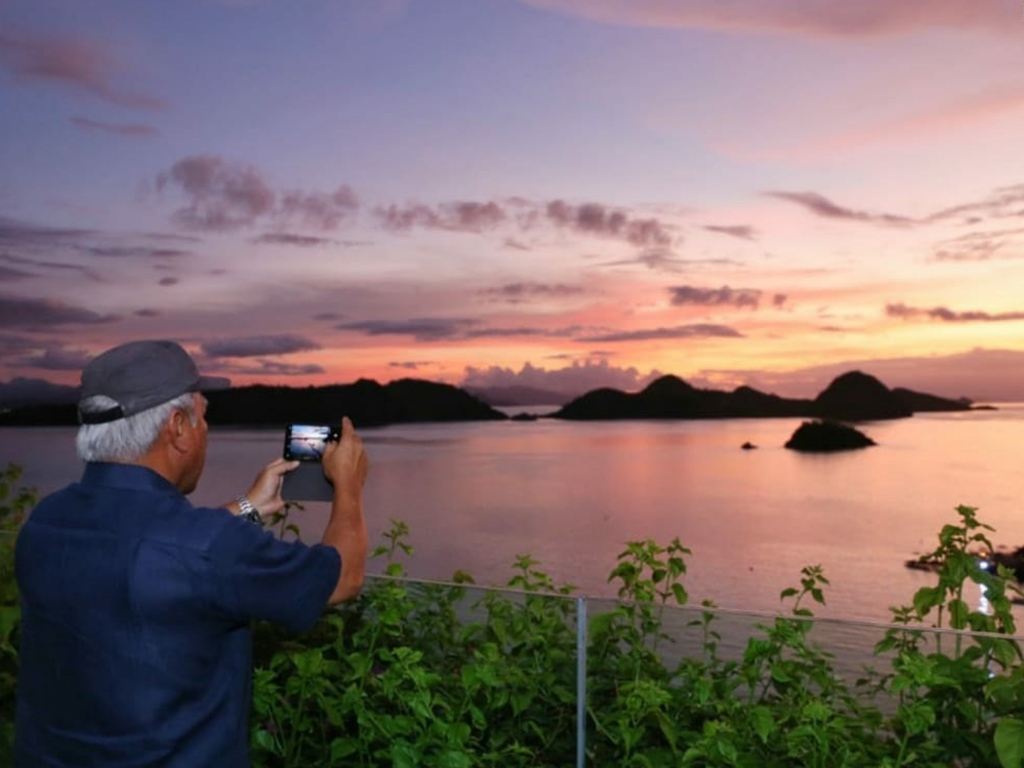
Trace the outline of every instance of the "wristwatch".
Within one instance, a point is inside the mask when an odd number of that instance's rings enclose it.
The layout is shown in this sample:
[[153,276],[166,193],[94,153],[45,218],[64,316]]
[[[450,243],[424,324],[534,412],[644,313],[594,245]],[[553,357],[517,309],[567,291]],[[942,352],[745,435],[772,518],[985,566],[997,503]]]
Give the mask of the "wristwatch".
[[239,517],[262,526],[262,519],[257,509],[252,504],[246,496],[241,495],[236,498],[236,503],[238,504],[240,511]]

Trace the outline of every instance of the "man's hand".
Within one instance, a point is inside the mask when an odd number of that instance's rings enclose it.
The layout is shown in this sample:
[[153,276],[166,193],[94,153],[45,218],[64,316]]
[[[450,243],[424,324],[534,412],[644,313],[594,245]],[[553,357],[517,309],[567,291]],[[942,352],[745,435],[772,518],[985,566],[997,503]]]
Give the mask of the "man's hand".
[[299,466],[299,461],[288,461],[282,458],[277,458],[262,469],[256,478],[252,486],[245,495],[263,518],[280,511],[284,506],[284,501],[281,496],[281,489],[284,475]]
[[324,472],[335,488],[335,499],[341,496],[346,500],[357,504],[361,503],[362,493],[368,470],[368,459],[361,440],[348,417],[343,417],[341,424],[341,434],[338,442],[328,442],[323,457]]

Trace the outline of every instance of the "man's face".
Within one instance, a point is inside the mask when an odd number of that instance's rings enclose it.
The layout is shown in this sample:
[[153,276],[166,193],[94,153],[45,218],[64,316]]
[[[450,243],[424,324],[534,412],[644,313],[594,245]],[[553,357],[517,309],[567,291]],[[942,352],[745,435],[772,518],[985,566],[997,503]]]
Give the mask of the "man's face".
[[186,471],[181,484],[180,490],[186,494],[191,493],[197,485],[204,468],[208,436],[208,427],[205,417],[207,402],[205,397],[198,393],[193,393],[193,399],[195,415],[195,425],[187,421],[187,429],[191,430],[192,446]]

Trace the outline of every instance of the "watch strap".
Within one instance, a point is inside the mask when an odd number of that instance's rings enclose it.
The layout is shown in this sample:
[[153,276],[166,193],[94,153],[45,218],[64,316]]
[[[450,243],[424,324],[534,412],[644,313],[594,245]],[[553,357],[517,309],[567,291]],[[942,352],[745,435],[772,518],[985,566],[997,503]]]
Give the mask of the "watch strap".
[[259,512],[245,495],[241,495],[235,498],[240,510],[240,517],[256,524],[262,524],[262,519]]

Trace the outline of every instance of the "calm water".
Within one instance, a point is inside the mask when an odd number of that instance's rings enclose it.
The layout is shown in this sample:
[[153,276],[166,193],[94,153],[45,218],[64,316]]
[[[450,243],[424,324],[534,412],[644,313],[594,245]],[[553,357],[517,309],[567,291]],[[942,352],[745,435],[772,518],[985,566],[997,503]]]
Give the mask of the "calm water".
[[[725,608],[776,611],[780,590],[797,584],[801,566],[820,563],[833,584],[823,616],[888,620],[888,605],[909,603],[914,589],[931,581],[930,575],[905,569],[904,560],[933,548],[941,525],[957,520],[952,507],[961,503],[979,506],[981,520],[995,527],[993,542],[1010,548],[1024,543],[1024,478],[1019,457],[1024,446],[1024,403],[989,412],[924,415],[862,427],[880,446],[832,456],[809,456],[782,449],[799,419],[574,423],[553,421],[394,426],[362,431],[372,461],[365,508],[374,541],[392,518],[408,521],[416,553],[407,566],[411,576],[444,579],[457,568],[471,572],[479,583],[505,584],[516,553],[531,553],[558,582],[571,582],[590,595],[611,595],[606,579],[625,540],[651,537],[664,543],[677,536],[693,551],[685,581],[693,601],[709,598]],[[282,434],[275,430],[213,430],[205,475],[192,499],[199,504],[218,504],[245,490],[260,466],[281,453]],[[45,493],[80,475],[71,428],[5,429],[0,429],[0,461],[16,460],[26,468],[25,482]],[[325,525],[328,505],[314,502],[298,515],[304,538],[315,541]],[[760,446],[756,451],[739,450],[745,440]]]

